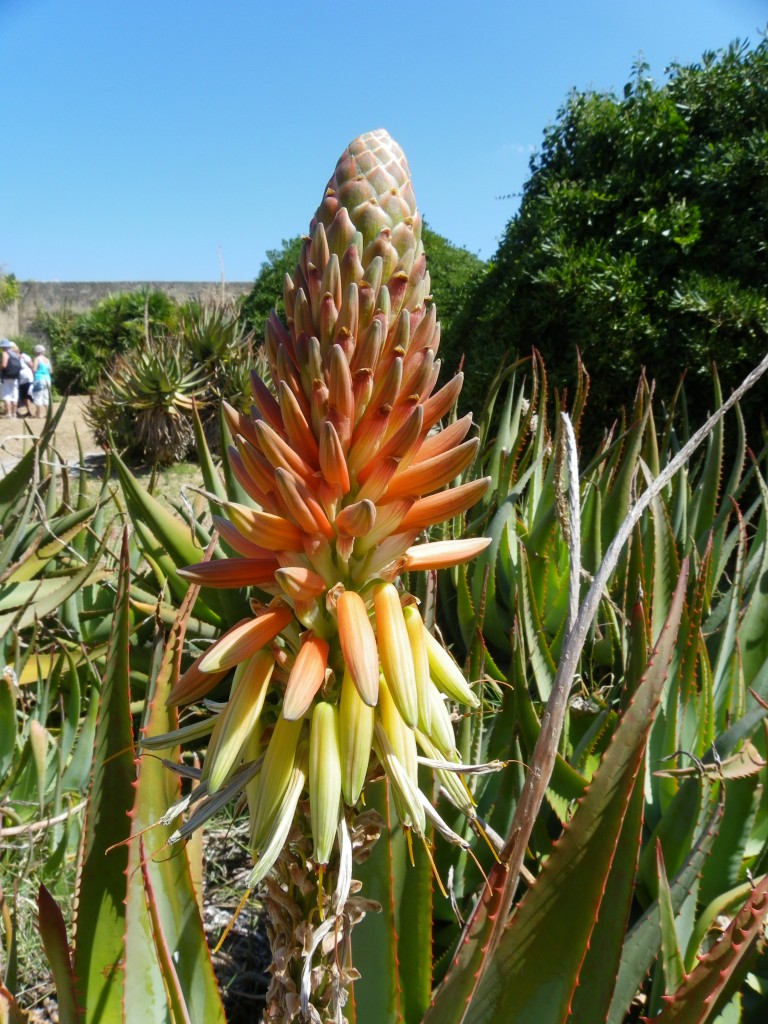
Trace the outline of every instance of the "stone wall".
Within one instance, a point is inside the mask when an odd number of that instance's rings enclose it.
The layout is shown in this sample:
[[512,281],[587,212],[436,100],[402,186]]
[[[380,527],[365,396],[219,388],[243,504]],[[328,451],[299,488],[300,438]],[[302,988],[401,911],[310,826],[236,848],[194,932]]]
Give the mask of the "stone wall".
[[14,336],[22,334],[34,334],[34,321],[39,311],[54,312],[67,308],[77,312],[83,312],[93,307],[96,303],[110,295],[144,289],[162,292],[180,302],[196,297],[219,296],[223,293],[229,297],[238,297],[251,291],[253,282],[233,282],[224,284],[208,282],[47,282],[20,281],[20,299],[6,310],[0,310],[0,336]]

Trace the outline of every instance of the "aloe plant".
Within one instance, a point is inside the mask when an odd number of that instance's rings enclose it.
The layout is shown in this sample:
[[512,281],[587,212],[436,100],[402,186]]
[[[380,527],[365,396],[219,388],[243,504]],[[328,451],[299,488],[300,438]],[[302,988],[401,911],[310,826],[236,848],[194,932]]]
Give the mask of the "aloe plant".
[[[95,723],[95,703],[89,702],[89,694],[98,690],[99,628],[94,621],[95,593],[108,594],[111,574],[110,559],[105,540],[110,521],[110,491],[102,486],[93,497],[82,457],[76,474],[59,462],[54,433],[64,405],[44,425],[39,439],[30,435],[20,458],[0,481],[0,657],[4,667],[0,688],[0,889],[12,906],[16,884],[24,890],[37,877],[57,886],[80,839],[84,794],[87,789]],[[23,983],[16,933],[31,934],[26,901],[19,899],[17,921],[11,911],[4,915],[3,980],[10,993]]]
[[[470,420],[449,421],[460,380],[433,394],[438,333],[405,160],[385,132],[353,142],[336,168],[284,297],[288,325],[272,317],[265,333],[270,382],[254,375],[252,415],[224,407],[232,443],[220,477],[194,418],[212,520],[169,515],[116,462],[138,547],[162,591],[158,618],[173,625],[176,662],[164,677],[169,707],[203,702],[201,717],[177,731],[171,718],[142,740],[143,760],[180,742],[208,744],[198,786],[161,817],[162,839],[174,847],[236,797],[249,808],[254,886],[260,885],[275,957],[266,1017],[403,1021],[621,1021],[640,998],[647,1013],[704,1023],[719,1010],[745,975],[765,913],[766,808],[761,795],[764,652],[762,579],[768,544],[765,487],[757,464],[749,472],[756,498],[741,514],[743,455],[724,472],[722,415],[737,394],[690,440],[656,427],[646,384],[625,424],[580,469],[570,417],[560,416],[552,434],[543,367],[537,363],[529,395],[511,379],[492,443],[490,408],[482,420],[480,441],[466,441]],[[436,567],[444,569],[436,610],[443,629],[468,656],[465,674],[432,632]],[[734,917],[721,942],[697,963],[712,922],[723,909]],[[188,994],[166,969],[161,942],[157,970],[180,1013]],[[570,409],[576,423],[586,392],[586,378]],[[705,438],[707,453],[691,470],[684,467]],[[456,917],[439,887],[448,879]],[[144,821],[160,809],[148,799]]]
[[[744,518],[757,523],[751,546],[735,501],[745,489],[741,479],[744,438],[737,418],[740,454],[725,474],[722,420],[710,425],[707,451],[694,466],[669,477],[648,503],[649,514],[634,523],[626,553],[616,550],[616,537],[637,494],[650,498],[650,480],[669,464],[678,439],[669,431],[658,439],[644,383],[627,429],[617,449],[604,448],[580,476],[574,502],[580,506],[580,549],[590,570],[580,588],[587,588],[605,547],[616,556],[604,592],[595,598],[598,624],[585,628],[583,654],[575,670],[579,683],[563,709],[563,730],[546,795],[551,815],[567,825],[556,847],[542,828],[533,833],[529,868],[542,874],[509,922],[505,948],[524,948],[525,987],[510,982],[510,990],[546,993],[549,984],[533,950],[523,907],[547,900],[561,848],[570,849],[598,780],[624,728],[623,712],[642,675],[649,644],[660,636],[686,555],[694,563],[676,643],[670,647],[670,671],[648,739],[649,766],[640,808],[651,838],[640,853],[639,834],[624,853],[630,864],[640,855],[638,875],[631,871],[624,901],[654,907],[666,873],[675,874],[702,838],[713,787],[722,789],[729,820],[708,843],[712,855],[673,914],[674,924],[663,934],[657,922],[642,958],[620,924],[617,936],[587,935],[581,947],[584,964],[570,974],[564,966],[554,972],[562,985],[573,984],[574,1005],[537,1004],[537,1020],[622,1020],[659,954],[653,984],[644,995],[653,1016],[675,987],[671,961],[661,957],[663,935],[682,951],[678,981],[693,969],[715,907],[734,907],[746,896],[748,870],[758,879],[765,859],[765,818],[760,794],[766,761],[753,745],[766,709],[749,698],[748,686],[760,697],[767,669],[754,625],[765,612],[758,570],[765,556],[765,486],[756,465],[750,470],[756,499]],[[492,500],[466,513],[476,529],[487,523],[492,545],[471,568],[454,571],[454,621],[471,648],[469,665],[510,686],[501,711],[470,730],[467,741],[472,748],[535,762],[544,734],[538,719],[554,691],[567,647],[572,561],[568,556],[570,524],[564,517],[562,438],[551,440],[541,366],[534,366],[534,393],[529,405],[514,378],[507,391],[496,438],[482,463],[503,486],[491,490]],[[515,826],[521,806],[511,824],[497,784],[480,779],[473,783],[480,813],[503,834]],[[466,1019],[528,1020],[522,1002],[489,996],[481,984],[474,1006],[487,1007],[486,1017],[468,1010]],[[620,882],[616,873],[593,870],[600,887],[590,912],[569,896],[575,914],[565,932],[575,937],[578,915],[600,924],[600,901]],[[580,992],[606,988],[610,1006],[586,1008]],[[693,987],[687,987],[687,1019],[708,1019],[704,1006],[692,1011]],[[547,922],[540,918],[536,931],[552,936],[563,908]],[[597,982],[585,941],[600,949]],[[623,979],[615,990],[610,941]],[[511,962],[500,954],[499,971],[511,972]],[[746,587],[743,565],[753,565]],[[723,478],[724,500],[716,491]]]
[[[187,851],[169,859],[166,850],[169,828],[157,827],[146,833],[169,804],[181,797],[179,785],[152,756],[137,763],[134,752],[130,684],[130,565],[128,540],[124,535],[117,599],[95,726],[91,782],[78,864],[76,939],[71,955],[59,906],[42,890],[38,900],[41,928],[56,982],[62,1024],[87,1024],[92,1021],[132,1021],[144,1015],[155,1021],[225,1020],[198,912]],[[176,713],[164,707],[178,663],[189,604],[181,608],[176,625],[165,638],[161,628],[155,639],[151,684],[142,727],[146,739],[177,726]],[[161,751],[173,759],[172,743]]]

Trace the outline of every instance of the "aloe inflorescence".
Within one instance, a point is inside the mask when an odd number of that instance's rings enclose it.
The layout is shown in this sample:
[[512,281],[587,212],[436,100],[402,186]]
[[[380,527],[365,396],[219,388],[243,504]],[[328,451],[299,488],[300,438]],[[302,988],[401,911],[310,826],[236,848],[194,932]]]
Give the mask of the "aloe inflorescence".
[[440,426],[453,408],[463,382],[461,373],[437,390],[439,331],[408,164],[400,148],[383,129],[356,138],[342,155],[306,237],[294,275],[284,281],[285,324],[273,310],[265,330],[270,382],[252,373],[253,404],[250,417],[227,405],[223,409],[234,442],[228,453],[231,470],[252,505],[221,501],[215,527],[234,557],[192,565],[181,572],[192,583],[212,587],[256,587],[262,598],[252,602],[253,614],[227,631],[181,676],[170,698],[175,705],[201,700],[234,668],[229,701],[216,708],[203,776],[208,794],[242,788],[248,797],[254,885],[266,876],[287,840],[301,797],[308,792],[314,863],[322,871],[345,827],[345,810],[359,803],[371,771],[387,774],[401,822],[409,834],[424,838],[429,818],[454,839],[418,786],[418,758],[428,758],[451,799],[472,816],[471,802],[460,773],[448,701],[475,708],[480,702],[453,658],[426,629],[415,598],[398,585],[402,572],[452,566],[471,559],[488,545],[485,538],[416,543],[432,525],[461,514],[487,490],[489,478],[446,488],[473,461],[479,441],[469,438],[471,416]]

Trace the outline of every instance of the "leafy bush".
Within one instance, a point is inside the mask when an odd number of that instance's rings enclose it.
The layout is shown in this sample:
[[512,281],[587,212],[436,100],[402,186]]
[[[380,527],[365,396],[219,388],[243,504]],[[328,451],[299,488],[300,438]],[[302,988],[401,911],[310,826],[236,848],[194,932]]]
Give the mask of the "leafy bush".
[[99,441],[105,445],[114,444],[129,457],[163,465],[186,458],[195,446],[191,412],[197,408],[209,441],[218,450],[218,405],[223,398],[238,408],[247,402],[250,369],[259,359],[252,346],[253,335],[243,323],[239,302],[215,300],[196,300],[180,308],[176,328],[159,327],[138,338],[131,349],[113,358],[101,373],[87,414]]
[[20,294],[20,290],[19,283],[14,274],[0,274],[0,309],[5,309],[18,299]]
[[[645,366],[661,398],[670,399],[685,369],[688,404],[694,416],[701,419],[711,402],[711,363],[716,362],[725,393],[744,376],[768,342],[768,263],[765,258],[768,208],[768,40],[752,48],[737,42],[723,52],[705,54],[700,64],[672,66],[669,80],[656,86],[642,63],[621,97],[597,92],[573,93],[545,134],[541,151],[533,158],[519,213],[510,221],[488,274],[481,279],[445,338],[444,361],[453,366],[461,352],[471,352],[477,370],[461,396],[467,408],[480,406],[500,359],[509,351],[526,355],[534,345],[543,355],[554,385],[573,384],[576,348],[596,383],[590,415],[594,423],[608,424],[622,405],[629,404],[640,369]],[[753,423],[762,403],[758,395],[745,400],[745,418]]]
[[104,367],[115,357],[132,349],[145,334],[147,325],[150,330],[171,329],[178,323],[179,311],[177,304],[164,293],[141,289],[135,292],[112,295],[96,304],[91,310],[77,314],[68,308],[55,313],[39,312],[35,326],[48,337],[50,350],[55,369],[56,386],[60,391],[81,394],[93,391]]

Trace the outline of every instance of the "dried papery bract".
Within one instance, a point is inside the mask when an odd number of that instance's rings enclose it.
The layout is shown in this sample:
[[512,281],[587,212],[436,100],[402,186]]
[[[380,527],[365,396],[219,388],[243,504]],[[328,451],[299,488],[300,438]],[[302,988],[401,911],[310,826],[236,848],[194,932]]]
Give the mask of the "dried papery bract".
[[[193,566],[184,573],[191,582],[216,587],[253,585],[275,596],[269,606],[254,603],[254,615],[223,634],[183,676],[171,697],[173,704],[199,699],[228,671],[264,649],[274,671],[266,698],[244,692],[242,671],[214,737],[215,764],[206,773],[218,787],[257,749],[264,754],[260,772],[247,782],[255,881],[283,879],[309,921],[317,910],[334,942],[301,943],[294,934],[289,953],[277,949],[267,1019],[287,1019],[297,994],[324,1020],[337,1020],[345,995],[349,929],[368,907],[350,894],[351,864],[345,866],[346,836],[355,832],[367,778],[386,774],[404,828],[423,838],[429,801],[418,791],[417,728],[422,747],[453,758],[455,745],[446,698],[474,708],[480,699],[451,656],[425,628],[416,603],[396,582],[399,572],[456,565],[480,554],[488,540],[415,542],[429,527],[462,514],[482,496],[490,481],[480,480],[451,489],[448,485],[469,468],[478,448],[467,416],[441,431],[439,421],[451,411],[461,387],[461,374],[437,391],[439,331],[409,169],[401,149],[384,130],[359,136],[343,153],[312,221],[295,271],[284,287],[285,324],[273,313],[266,327],[265,348],[273,388],[254,375],[252,416],[224,410],[236,442],[229,455],[233,474],[255,505],[219,502],[224,515],[215,521],[224,542],[242,557]],[[273,941],[287,933],[284,909],[267,899],[274,912]],[[301,948],[330,972],[304,969]],[[232,718],[241,706],[249,721],[239,730]],[[298,893],[295,881],[299,862],[307,883]]]

